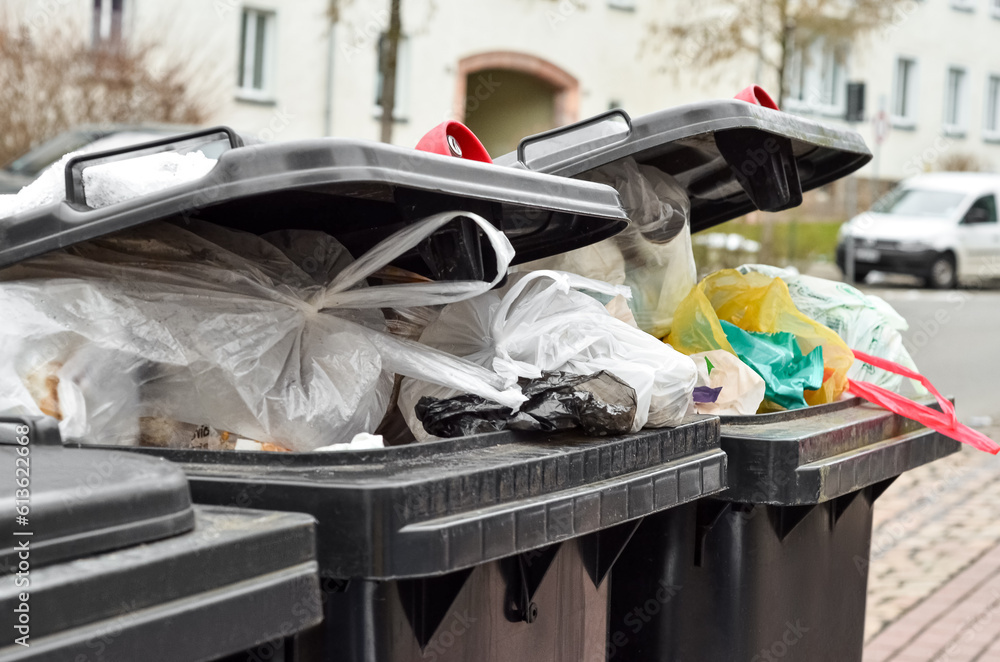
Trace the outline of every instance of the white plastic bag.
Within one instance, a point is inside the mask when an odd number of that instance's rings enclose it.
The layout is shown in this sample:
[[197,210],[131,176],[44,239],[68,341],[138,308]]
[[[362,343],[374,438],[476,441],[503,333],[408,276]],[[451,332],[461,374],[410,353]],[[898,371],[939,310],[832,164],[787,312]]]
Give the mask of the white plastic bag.
[[[901,332],[908,328],[907,322],[885,300],[873,295],[867,295],[848,284],[799,274],[793,271],[765,265],[745,265],[738,268],[743,273],[756,271],[773,278],[781,278],[786,284],[794,304],[802,313],[836,332],[850,348],[889,360],[915,371],[918,371],[903,343]],[[850,379],[869,382],[898,393],[904,377],[874,367],[861,361],[854,361],[847,374]],[[928,392],[915,380],[912,387],[921,395]]]
[[586,247],[519,266],[518,271],[531,271],[543,269],[571,272],[591,279],[630,286],[632,293],[630,305],[639,328],[658,338],[664,338],[669,334],[675,309],[697,282],[697,272],[693,254],[689,220],[690,202],[682,187],[671,177],[657,168],[639,165],[630,157],[597,169],[585,177],[590,180],[617,188],[631,224],[619,235]]
[[[520,378],[537,378],[544,372],[559,371],[586,376],[604,369],[635,388],[638,407],[632,430],[678,424],[691,405],[695,376],[694,365],[688,358],[652,336],[612,316],[601,303],[580,289],[606,296],[627,295],[626,289],[563,272],[538,271],[512,276],[504,292],[493,291],[465,301],[445,306],[439,317],[426,328],[420,342],[491,369],[512,385]],[[429,438],[413,412],[421,396],[448,398],[458,394],[457,390],[436,387],[416,380],[403,379],[398,403],[414,435],[420,440]]]
[[746,364],[733,354],[725,350],[712,350],[688,355],[696,367],[698,373],[696,387],[722,388],[715,402],[695,402],[695,411],[700,414],[715,415],[755,415],[764,399],[766,387],[764,380]]
[[[177,435],[179,429],[205,429],[302,451],[351,439],[359,432],[373,432],[387,409],[394,373],[414,376],[516,407],[525,398],[494,373],[444,353],[388,335],[380,308],[448,303],[485,292],[502,279],[514,251],[505,236],[475,214],[445,212],[409,226],[382,242],[355,262],[337,240],[320,232],[289,231],[261,237],[198,222],[183,227],[167,223],[151,224],[30,260],[0,272],[0,306],[6,321],[0,328],[0,414],[58,416],[64,436],[101,444],[133,444],[141,434]],[[467,281],[363,287],[364,279],[456,217],[472,218],[494,247],[499,271],[492,283]]]

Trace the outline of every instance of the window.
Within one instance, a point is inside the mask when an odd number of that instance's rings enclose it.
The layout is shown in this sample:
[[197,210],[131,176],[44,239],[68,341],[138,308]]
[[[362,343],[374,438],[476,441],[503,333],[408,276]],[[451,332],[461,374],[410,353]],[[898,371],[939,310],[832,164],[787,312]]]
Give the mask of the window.
[[241,47],[238,74],[238,84],[240,96],[253,99],[270,100],[272,89],[272,64],[274,44],[274,29],[275,17],[274,13],[245,8],[242,13],[241,34]]
[[[410,55],[409,39],[405,36],[401,36],[397,48],[395,99],[393,113],[395,121],[405,121],[408,113],[409,79]],[[379,40],[376,75],[375,106],[375,118],[381,118],[381,104],[383,85],[382,69],[388,46],[388,41],[384,32]]]
[[1000,139],[1000,75],[990,75],[987,81],[986,94],[986,105],[984,117],[984,130],[988,137],[995,139]]
[[122,39],[122,21],[124,0],[93,0],[92,29],[92,44],[96,47],[120,43]]
[[997,216],[996,201],[994,195],[985,195],[974,202],[965,215],[962,222],[966,224],[997,223]]
[[966,118],[967,73],[963,68],[952,67],[948,69],[946,84],[944,122],[946,132],[953,134],[964,134]]
[[846,65],[847,47],[832,45],[822,39],[803,49],[794,49],[790,64],[789,98],[786,102],[791,110],[815,112],[840,116],[844,114],[846,101],[845,88],[847,74]]
[[915,124],[916,114],[916,100],[917,63],[915,59],[899,57],[896,62],[896,67],[892,107],[893,123],[898,126],[911,127]]

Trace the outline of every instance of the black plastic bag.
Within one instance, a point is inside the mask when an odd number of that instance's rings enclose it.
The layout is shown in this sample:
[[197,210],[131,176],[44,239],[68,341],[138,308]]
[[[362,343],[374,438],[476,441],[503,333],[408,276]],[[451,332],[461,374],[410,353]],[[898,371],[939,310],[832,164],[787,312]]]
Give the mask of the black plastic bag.
[[521,380],[522,392],[529,398],[517,411],[475,395],[464,395],[442,400],[426,396],[421,398],[415,408],[416,415],[428,433],[440,437],[450,438],[509,429],[546,431],[576,428],[591,436],[624,434],[630,431],[637,408],[636,392],[631,386],[605,370],[589,375],[576,375],[560,372],[544,373],[539,379]]

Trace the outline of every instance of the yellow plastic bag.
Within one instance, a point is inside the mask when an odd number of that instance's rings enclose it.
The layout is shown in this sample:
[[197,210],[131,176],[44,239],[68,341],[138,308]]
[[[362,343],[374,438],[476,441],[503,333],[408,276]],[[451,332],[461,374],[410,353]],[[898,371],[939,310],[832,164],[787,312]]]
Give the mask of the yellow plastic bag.
[[785,332],[795,335],[804,355],[818,346],[823,346],[824,381],[820,390],[804,392],[806,401],[810,406],[836,401],[847,386],[847,372],[854,360],[851,350],[835,332],[802,314],[795,306],[784,281],[754,272],[744,275],[733,269],[726,269],[708,276],[692,290],[676,309],[672,330],[666,341],[679,351],[686,354],[722,349],[735,353],[725,335],[719,320],[725,320],[747,331],[768,333]]

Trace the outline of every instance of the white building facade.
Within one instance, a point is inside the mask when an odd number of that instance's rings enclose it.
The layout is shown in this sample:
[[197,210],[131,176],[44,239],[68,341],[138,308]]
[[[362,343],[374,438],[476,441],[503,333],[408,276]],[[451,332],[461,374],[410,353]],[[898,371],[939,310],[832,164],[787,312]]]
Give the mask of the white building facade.
[[[673,0],[404,0],[393,143],[413,146],[425,132],[444,119],[466,120],[495,155],[513,147],[520,136],[578,120],[620,105],[635,116],[685,102],[730,97],[761,74],[764,87],[774,90],[774,75],[761,70],[754,56],[707,71],[697,69],[697,52],[690,53],[691,72],[677,76],[665,71],[665,56],[657,49],[648,25],[673,21],[691,4]],[[30,24],[72,18],[95,39],[155,39],[166,56],[191,62],[192,74],[215,82],[210,111],[212,124],[226,124],[269,141],[332,135],[373,139],[379,136],[379,42],[388,25],[388,0],[341,0],[336,23],[330,21],[330,0],[5,0]],[[847,82],[866,83],[866,118],[855,126],[879,156],[862,174],[898,179],[947,164],[959,153],[988,170],[1000,170],[1000,0],[909,0],[901,4],[894,19],[869,36],[839,49],[821,49],[793,64],[785,110],[826,121],[843,123]]]

